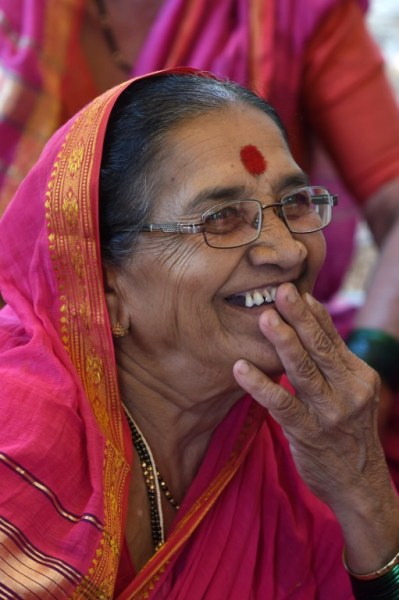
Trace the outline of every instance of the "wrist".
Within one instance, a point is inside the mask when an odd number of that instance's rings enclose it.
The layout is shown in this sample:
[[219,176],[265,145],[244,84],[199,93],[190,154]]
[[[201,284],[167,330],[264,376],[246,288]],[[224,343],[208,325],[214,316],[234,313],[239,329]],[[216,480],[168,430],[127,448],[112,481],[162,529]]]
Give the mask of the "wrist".
[[368,573],[356,573],[351,570],[348,566],[346,561],[345,552],[344,550],[343,555],[343,563],[346,570],[350,576],[358,580],[365,581],[370,581],[384,576],[390,572],[396,567],[398,567],[398,576],[399,574],[399,551],[384,565],[378,569],[372,572]]
[[356,600],[388,600],[397,600],[399,597],[399,551],[388,563],[376,571],[366,574],[360,574],[352,572],[346,564],[345,555],[343,555],[343,560],[344,566],[349,575],[354,596]]

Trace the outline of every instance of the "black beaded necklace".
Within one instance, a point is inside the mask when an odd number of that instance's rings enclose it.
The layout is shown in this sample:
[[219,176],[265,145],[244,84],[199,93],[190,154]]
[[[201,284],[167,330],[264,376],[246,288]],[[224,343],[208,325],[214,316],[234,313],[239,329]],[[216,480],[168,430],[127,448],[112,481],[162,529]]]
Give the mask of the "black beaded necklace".
[[106,9],[105,0],[95,0],[95,2],[99,16],[100,23],[104,38],[116,66],[127,74],[130,74],[131,66],[125,59],[122,54],[117,43],[109,21],[109,16]]
[[171,505],[178,511],[180,505],[172,495],[166,483],[162,477],[156,465],[151,451],[144,437],[127,408],[124,404],[124,408],[131,431],[133,443],[139,457],[145,481],[150,507],[150,518],[152,537],[155,552],[163,545],[165,537],[162,506],[161,499],[161,490]]

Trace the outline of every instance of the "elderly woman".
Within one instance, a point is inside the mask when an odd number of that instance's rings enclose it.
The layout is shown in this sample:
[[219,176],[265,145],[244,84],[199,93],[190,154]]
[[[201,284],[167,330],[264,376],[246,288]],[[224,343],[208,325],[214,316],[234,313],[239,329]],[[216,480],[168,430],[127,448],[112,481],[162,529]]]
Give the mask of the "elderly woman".
[[188,69],[178,69],[130,81],[102,95],[55,134],[8,209],[0,225],[1,290],[8,304],[0,313],[0,398],[1,402],[0,491],[0,598],[236,599],[396,598],[399,590],[399,502],[391,485],[377,433],[378,379],[374,372],[346,349],[324,309],[310,295],[326,249],[321,231],[330,221],[335,198],[324,187],[312,187],[291,156],[279,118],[271,107],[240,86]]

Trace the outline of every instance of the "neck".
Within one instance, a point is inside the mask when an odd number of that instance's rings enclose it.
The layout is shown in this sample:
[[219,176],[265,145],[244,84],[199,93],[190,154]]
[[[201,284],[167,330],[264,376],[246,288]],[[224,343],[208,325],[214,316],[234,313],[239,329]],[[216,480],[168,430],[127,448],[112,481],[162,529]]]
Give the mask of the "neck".
[[156,464],[175,498],[181,501],[198,470],[215,429],[233,405],[244,394],[237,386],[217,395],[207,395],[205,389],[194,397],[189,398],[175,387],[168,386],[162,381],[149,377],[148,372],[138,369],[136,364],[136,369],[127,369],[122,366],[118,366],[120,388],[122,400],[143,434],[152,452]]

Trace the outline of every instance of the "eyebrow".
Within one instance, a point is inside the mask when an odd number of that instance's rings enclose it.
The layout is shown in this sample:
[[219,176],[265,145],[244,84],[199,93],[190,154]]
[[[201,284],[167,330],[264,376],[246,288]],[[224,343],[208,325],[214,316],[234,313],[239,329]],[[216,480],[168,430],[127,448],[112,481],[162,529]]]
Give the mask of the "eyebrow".
[[[211,200],[218,201],[234,201],[242,198],[247,188],[246,186],[241,185],[239,186],[216,186],[205,188],[194,197],[190,202],[187,207],[188,210],[194,210],[206,202]],[[273,190],[276,195],[281,195],[289,188],[306,186],[309,185],[309,180],[305,173],[300,171],[282,177],[273,187]]]
[[216,186],[205,188],[192,199],[187,208],[190,210],[198,208],[202,204],[211,200],[220,201],[233,201],[242,198],[245,193],[246,186],[241,185],[239,186]]
[[287,190],[287,188],[307,186],[310,184],[308,176],[302,171],[299,171],[285,176],[281,178],[273,188],[274,192],[281,195]]

